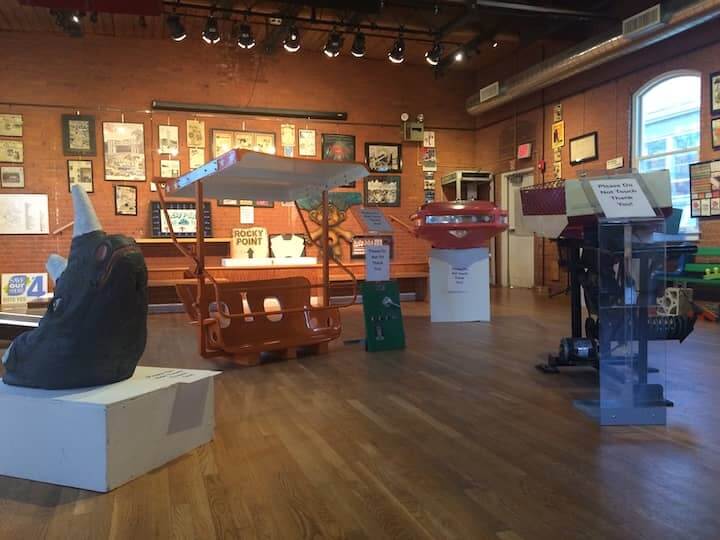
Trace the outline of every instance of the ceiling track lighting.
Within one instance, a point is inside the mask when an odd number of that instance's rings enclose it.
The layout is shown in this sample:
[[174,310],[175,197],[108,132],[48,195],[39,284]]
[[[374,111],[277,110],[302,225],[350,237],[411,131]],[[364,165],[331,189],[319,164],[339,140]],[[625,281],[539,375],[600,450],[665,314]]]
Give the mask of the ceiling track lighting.
[[453,58],[455,62],[459,62],[463,61],[465,57],[465,53],[463,49],[459,49],[454,53]]
[[288,27],[286,36],[283,41],[283,45],[284,49],[288,52],[293,53],[297,52],[300,48],[299,33],[297,28],[294,24]]
[[240,48],[248,50],[253,48],[256,44],[256,41],[253,35],[251,26],[246,22],[241,24],[239,28],[238,35],[237,44]]
[[221,39],[218,27],[216,18],[211,13],[208,17],[205,27],[202,33],[202,38],[206,43],[211,44],[217,44]]
[[334,27],[333,30],[329,33],[328,38],[323,48],[323,53],[327,56],[331,58],[337,57],[340,53],[342,47],[343,41],[341,34],[337,32],[337,31]]
[[439,62],[442,55],[442,44],[438,41],[434,41],[432,46],[425,54],[425,58],[426,62],[432,66],[438,66]]
[[171,39],[178,42],[184,40],[187,36],[186,31],[179,15],[173,13],[167,16],[166,22]]
[[358,31],[355,35],[352,46],[351,51],[352,55],[357,58],[361,58],[365,56],[366,50],[365,40],[365,36],[362,32]]
[[394,43],[392,49],[388,53],[388,58],[391,63],[399,64],[404,62],[405,58],[405,43],[403,38],[401,34],[400,34]]

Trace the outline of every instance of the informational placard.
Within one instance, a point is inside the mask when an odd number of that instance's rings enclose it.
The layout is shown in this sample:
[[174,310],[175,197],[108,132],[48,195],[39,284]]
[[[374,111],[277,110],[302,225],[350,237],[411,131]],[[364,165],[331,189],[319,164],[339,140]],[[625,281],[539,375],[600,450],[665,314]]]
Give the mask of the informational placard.
[[388,281],[390,278],[390,263],[389,246],[383,245],[366,246],[365,252],[366,272],[365,281]]
[[646,195],[639,184],[636,178],[628,177],[624,178],[590,181],[590,185],[606,218],[632,218],[655,217],[655,213]]
[[236,228],[232,230],[231,255],[232,259],[243,259],[264,258],[268,257],[269,251],[269,245],[267,229],[262,227],[248,227],[244,228]]
[[390,250],[389,255],[392,260],[393,254],[393,237],[389,235],[356,235],[352,238],[350,255],[352,259],[364,259],[366,255],[366,247],[371,246],[384,245],[388,246]]
[[1,279],[1,303],[4,305],[18,305],[26,304],[30,301],[45,296],[48,292],[48,280],[47,273],[32,273],[26,274],[19,273],[15,274],[2,274]]
[[0,234],[48,234],[48,196],[44,194],[0,194]]
[[720,160],[716,160],[690,164],[690,171],[691,211],[691,218],[720,216]]
[[393,230],[390,224],[380,209],[374,208],[359,208],[355,214],[356,217],[366,232],[377,233],[392,233]]
[[451,267],[448,276],[448,292],[465,292],[469,290],[470,286],[470,273],[468,267]]
[[254,224],[254,206],[240,206],[240,224]]

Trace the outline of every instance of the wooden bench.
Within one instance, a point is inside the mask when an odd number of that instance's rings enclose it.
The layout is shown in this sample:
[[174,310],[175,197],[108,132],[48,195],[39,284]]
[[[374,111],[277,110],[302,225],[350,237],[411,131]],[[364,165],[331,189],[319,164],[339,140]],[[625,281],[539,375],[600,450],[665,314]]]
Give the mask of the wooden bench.
[[699,247],[696,253],[692,256],[687,257],[680,262],[676,271],[667,273],[665,277],[667,281],[671,282],[677,286],[681,286],[686,287],[690,284],[700,285],[712,287],[720,287],[720,279],[705,279],[706,271],[713,272],[715,268],[720,267],[720,247]]

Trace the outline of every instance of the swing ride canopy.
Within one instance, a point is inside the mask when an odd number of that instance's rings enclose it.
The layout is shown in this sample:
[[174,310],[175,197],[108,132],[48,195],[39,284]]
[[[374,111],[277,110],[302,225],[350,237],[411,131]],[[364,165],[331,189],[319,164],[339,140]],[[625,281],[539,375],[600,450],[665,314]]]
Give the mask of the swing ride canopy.
[[317,195],[323,191],[366,177],[369,173],[363,164],[355,162],[339,162],[289,158],[246,150],[234,149],[200,167],[166,183],[165,193],[169,196],[183,198],[196,198],[196,184],[202,181],[204,197],[219,199],[238,199],[280,201],[292,201],[309,196]]

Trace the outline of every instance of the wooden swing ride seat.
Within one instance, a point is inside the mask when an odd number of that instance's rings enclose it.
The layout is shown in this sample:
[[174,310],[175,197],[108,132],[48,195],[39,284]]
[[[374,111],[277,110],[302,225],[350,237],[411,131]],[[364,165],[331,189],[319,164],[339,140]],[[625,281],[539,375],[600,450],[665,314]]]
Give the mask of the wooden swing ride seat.
[[[175,287],[188,315],[198,328],[199,353],[205,358],[231,356],[236,363],[246,365],[258,363],[260,353],[276,351],[291,357],[300,348],[322,353],[329,342],[340,337],[342,326],[338,306],[330,306],[329,297],[330,284],[329,263],[331,259],[350,276],[353,286],[352,300],[344,306],[354,303],[356,292],[356,280],[352,272],[333,256],[328,241],[328,189],[368,176],[368,170],[361,163],[320,161],[288,158],[243,150],[232,150],[201,167],[159,186],[158,192],[162,209],[173,243],[192,263],[185,276],[195,278],[195,285],[184,280]],[[322,193],[323,209],[322,237],[317,246],[322,259],[323,282],[312,286],[307,278],[295,277],[237,282],[220,282],[207,272],[204,259],[203,208],[204,198],[291,201]],[[165,203],[165,196],[195,198],[197,230],[194,253],[177,241]],[[321,289],[321,306],[312,305],[311,291],[314,287]],[[304,218],[296,203],[296,208],[306,233],[311,236]]]

